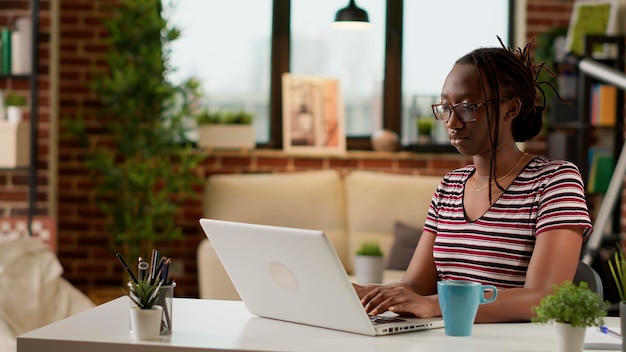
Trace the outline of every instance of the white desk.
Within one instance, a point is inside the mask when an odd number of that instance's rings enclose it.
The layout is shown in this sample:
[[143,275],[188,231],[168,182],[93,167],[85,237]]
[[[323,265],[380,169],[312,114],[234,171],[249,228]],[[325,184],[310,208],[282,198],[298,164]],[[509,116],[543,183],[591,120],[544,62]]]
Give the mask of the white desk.
[[[354,351],[362,352],[373,351],[448,351],[452,352],[463,351],[487,352],[492,351],[555,351],[553,326],[534,324],[476,324],[471,337],[446,337],[443,329],[398,334],[380,337],[372,337],[255,317],[249,314],[242,302],[187,299],[174,299],[173,333],[162,337],[156,341],[135,341],[129,330],[129,302],[127,297],[122,297],[74,316],[19,336],[17,342],[17,352],[101,352],[152,351],[156,352],[183,351]],[[619,326],[619,318],[607,318],[607,325]]]

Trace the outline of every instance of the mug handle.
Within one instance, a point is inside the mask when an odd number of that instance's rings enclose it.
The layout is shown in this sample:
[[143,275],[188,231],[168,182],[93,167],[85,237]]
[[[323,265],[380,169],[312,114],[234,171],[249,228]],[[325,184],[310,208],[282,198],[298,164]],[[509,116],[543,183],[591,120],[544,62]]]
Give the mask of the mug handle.
[[[497,295],[498,291],[496,287],[492,285],[482,285],[482,293],[480,298],[480,304],[489,303],[494,301],[497,297]],[[485,292],[487,291],[492,291],[493,294],[491,298],[485,298]]]

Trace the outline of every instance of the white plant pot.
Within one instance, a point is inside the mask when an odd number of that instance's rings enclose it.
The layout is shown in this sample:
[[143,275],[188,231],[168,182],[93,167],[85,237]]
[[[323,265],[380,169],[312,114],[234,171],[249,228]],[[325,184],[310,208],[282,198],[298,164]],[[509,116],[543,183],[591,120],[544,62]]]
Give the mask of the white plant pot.
[[584,342],[586,327],[573,327],[569,324],[555,322],[556,342],[556,352],[582,352],[584,347]]
[[22,118],[22,108],[18,106],[8,106],[7,109],[7,120],[10,122],[16,123],[21,122]]
[[251,124],[234,124],[230,125],[226,124],[206,124],[198,126],[198,141],[197,143],[199,147],[213,149],[253,149],[255,146],[255,139],[254,126]]
[[131,327],[135,338],[142,340],[155,340],[159,338],[161,327],[162,314],[163,310],[161,306],[156,305],[151,309],[140,309],[139,307],[135,306],[130,307]]
[[384,258],[381,256],[372,256],[356,255],[354,259],[354,274],[356,282],[360,284],[382,283],[383,274],[384,270]]

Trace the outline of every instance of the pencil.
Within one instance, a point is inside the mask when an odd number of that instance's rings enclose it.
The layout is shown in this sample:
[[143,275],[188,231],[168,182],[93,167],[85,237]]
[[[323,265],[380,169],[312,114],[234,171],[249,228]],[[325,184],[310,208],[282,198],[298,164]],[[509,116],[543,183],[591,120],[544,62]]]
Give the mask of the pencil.
[[139,282],[138,281],[137,279],[130,268],[129,267],[127,263],[124,259],[120,252],[116,254],[116,255],[118,259],[121,263],[124,269],[128,274],[131,279],[135,284]]

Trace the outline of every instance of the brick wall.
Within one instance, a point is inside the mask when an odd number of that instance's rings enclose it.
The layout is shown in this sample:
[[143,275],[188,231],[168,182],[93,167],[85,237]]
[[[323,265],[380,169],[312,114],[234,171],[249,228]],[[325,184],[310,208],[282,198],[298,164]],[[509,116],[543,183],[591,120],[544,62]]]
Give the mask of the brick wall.
[[[72,141],[61,141],[58,148],[58,254],[65,271],[65,277],[84,291],[105,287],[119,287],[123,276],[121,269],[114,256],[114,249],[109,248],[103,220],[98,211],[90,190],[93,184],[81,163],[83,155]],[[84,0],[62,0],[60,4],[59,116],[61,120],[81,114],[88,121],[94,121],[98,108],[97,100],[89,91],[88,84],[94,69],[104,67],[105,50],[102,41],[105,34],[99,20],[106,15],[102,1]],[[205,177],[215,173],[282,172],[310,169],[335,168],[346,172],[353,169],[365,169],[391,172],[440,175],[469,161],[457,155],[425,155],[405,153],[392,155],[369,152],[352,152],[340,157],[283,156],[279,151],[257,151],[249,154],[223,153],[208,156],[201,171]],[[196,222],[202,214],[201,199],[187,203],[180,215],[180,223],[187,235],[185,240],[174,243],[170,257],[183,259],[184,274],[175,277],[177,282],[176,296],[197,297],[195,253],[198,242],[204,238]],[[46,137],[49,133],[48,117],[49,99],[47,83],[49,79],[49,1],[43,1],[41,14],[43,35],[39,45],[42,51],[39,66],[40,88],[40,158],[39,169],[41,186],[47,184],[46,174],[49,166],[45,163],[49,147]],[[528,0],[528,35],[532,36],[554,27],[568,24],[572,2],[563,0]],[[24,172],[0,171],[0,216],[23,212],[26,198],[25,177]],[[11,21],[30,1],[0,1],[0,26]],[[28,90],[28,80],[0,80],[0,88]],[[38,206],[44,215],[49,207],[44,191]],[[533,151],[541,153],[543,145],[539,143]],[[61,123],[58,129],[62,135],[64,131]]]

